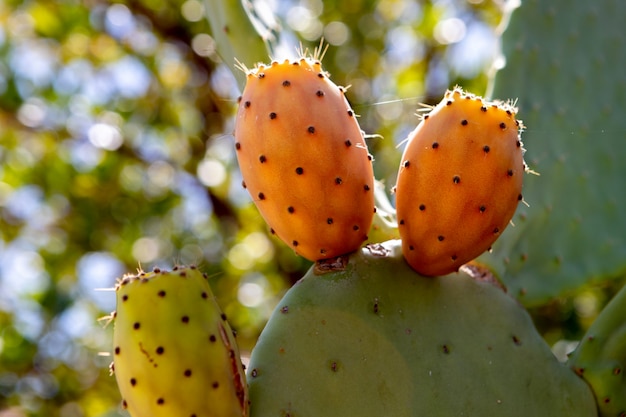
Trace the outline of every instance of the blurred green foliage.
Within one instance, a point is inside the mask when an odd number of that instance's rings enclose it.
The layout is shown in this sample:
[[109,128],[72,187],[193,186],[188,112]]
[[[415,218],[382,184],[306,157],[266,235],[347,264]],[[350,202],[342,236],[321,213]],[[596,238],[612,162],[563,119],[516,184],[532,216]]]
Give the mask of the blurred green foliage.
[[[242,349],[248,352],[279,297],[311,265],[269,235],[265,224],[242,187],[232,144],[233,117],[239,90],[234,76],[218,55],[201,0],[128,0],[116,2],[81,0],[6,0],[0,4],[0,416],[33,416],[88,417],[122,415],[115,381],[108,374],[111,329],[96,321],[114,308],[114,280],[128,271],[194,263],[211,276],[211,285],[237,333]],[[260,0],[253,2],[257,14],[280,26],[272,58],[294,56],[297,46],[314,49],[322,36],[330,45],[323,64],[338,85],[350,85],[348,95],[364,131],[382,136],[369,139],[377,177],[390,187],[394,184],[402,141],[418,122],[415,112],[421,103],[437,103],[446,89],[457,84],[479,94],[484,93],[491,67],[499,52],[497,27],[503,15],[497,0]],[[590,290],[577,299],[558,300],[533,312],[549,341],[578,337],[607,298]]]

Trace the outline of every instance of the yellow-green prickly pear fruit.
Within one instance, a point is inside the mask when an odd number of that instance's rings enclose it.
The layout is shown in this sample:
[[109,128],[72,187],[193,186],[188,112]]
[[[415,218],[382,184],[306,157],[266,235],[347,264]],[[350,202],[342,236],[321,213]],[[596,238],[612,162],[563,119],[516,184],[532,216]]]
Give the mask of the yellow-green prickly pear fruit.
[[248,404],[245,377],[238,350],[232,331],[215,299],[205,276],[193,267],[177,268],[170,272],[156,269],[152,272],[126,276],[119,280],[116,289],[117,308],[114,314],[114,355],[113,368],[123,399],[122,403],[132,417],[240,417],[248,415]]

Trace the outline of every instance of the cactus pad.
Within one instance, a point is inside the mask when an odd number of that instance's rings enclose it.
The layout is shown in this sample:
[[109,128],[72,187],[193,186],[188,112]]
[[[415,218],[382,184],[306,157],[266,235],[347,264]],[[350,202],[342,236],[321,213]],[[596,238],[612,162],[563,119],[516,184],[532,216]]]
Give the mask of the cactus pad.
[[626,417],[626,285],[620,291],[603,310],[594,322],[581,342],[568,361],[571,367],[588,382],[595,394],[600,412],[601,417]]
[[403,259],[399,241],[389,241],[379,245],[371,245],[330,266],[318,263],[303,279],[293,286],[278,304],[253,351],[248,371],[252,416],[334,417],[357,416],[536,416],[588,417],[596,415],[595,401],[588,387],[572,370],[558,362],[535,329],[529,316],[517,302],[491,283],[475,280],[464,272],[439,278],[425,278],[414,272]]
[[535,305],[574,289],[587,282],[621,277],[626,269],[626,215],[622,208],[626,195],[623,191],[626,173],[624,137],[626,121],[621,109],[626,100],[626,36],[623,19],[626,14],[626,1],[608,0],[573,2],[566,0],[547,1],[525,0],[519,9],[514,11],[503,39],[506,67],[498,72],[495,80],[494,97],[519,97],[517,104],[528,128],[523,135],[529,150],[525,162],[542,176],[529,176],[525,181],[524,196],[530,207],[520,207],[513,221],[517,227],[509,228],[494,247],[494,252],[480,259],[494,267],[502,277],[510,291],[527,305]]

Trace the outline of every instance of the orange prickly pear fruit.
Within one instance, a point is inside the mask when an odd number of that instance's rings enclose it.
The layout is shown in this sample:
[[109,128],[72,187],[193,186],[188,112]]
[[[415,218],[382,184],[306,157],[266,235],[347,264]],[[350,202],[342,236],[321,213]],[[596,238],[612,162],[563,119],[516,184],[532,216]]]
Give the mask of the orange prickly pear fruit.
[[366,240],[374,216],[374,179],[372,163],[361,129],[345,96],[345,89],[334,84],[322,67],[317,51],[313,56],[303,56],[296,60],[273,61],[270,65],[259,65],[253,70],[246,70],[247,82],[239,103],[235,127],[236,152],[244,183],[258,209],[274,233],[300,255],[310,260],[326,259],[354,251]]
[[453,272],[488,249],[508,225],[522,196],[523,175],[527,169],[523,159],[524,151],[520,137],[523,126],[516,118],[517,109],[510,103],[488,102],[457,87],[446,93],[442,101],[426,114],[414,131],[409,134],[407,146],[403,154],[396,187],[396,206],[403,253],[411,268],[424,275],[435,276]]

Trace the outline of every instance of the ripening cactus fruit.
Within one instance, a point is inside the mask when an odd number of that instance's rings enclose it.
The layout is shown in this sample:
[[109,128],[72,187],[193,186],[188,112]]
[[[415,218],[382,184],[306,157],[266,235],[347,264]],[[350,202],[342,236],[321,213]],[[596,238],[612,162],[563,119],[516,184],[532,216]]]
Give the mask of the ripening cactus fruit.
[[396,187],[396,205],[400,235],[403,241],[403,252],[409,264],[419,273],[432,276],[450,273],[488,249],[508,225],[522,197],[521,190],[526,166],[523,159],[524,151],[520,136],[523,126],[516,118],[516,108],[510,103],[490,102],[456,88],[447,92],[442,101],[424,116],[414,131],[409,134],[407,146],[403,154]]
[[258,65],[254,70],[246,70],[247,82],[239,103],[235,127],[236,152],[245,187],[274,234],[294,249],[296,253],[310,260],[330,258],[356,250],[366,239],[375,212],[372,158],[368,152],[363,133],[345,96],[345,90],[332,82],[323,69],[317,52],[312,56],[305,56],[293,61],[273,62],[269,65]]
[[114,359],[112,367],[123,399],[122,404],[129,412],[132,417],[240,417],[248,415],[248,404],[245,377],[234,335],[230,327],[215,300],[205,276],[194,268],[178,268],[170,272],[158,270],[123,277],[116,286],[117,307],[114,316]]

